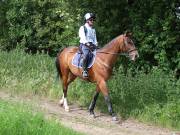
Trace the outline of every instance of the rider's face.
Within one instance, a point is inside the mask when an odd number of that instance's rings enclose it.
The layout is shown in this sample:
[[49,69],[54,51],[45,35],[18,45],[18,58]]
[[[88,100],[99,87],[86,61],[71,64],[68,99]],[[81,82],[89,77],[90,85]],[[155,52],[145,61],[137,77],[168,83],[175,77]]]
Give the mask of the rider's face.
[[88,24],[91,26],[93,26],[94,20],[95,19],[91,18],[88,20]]

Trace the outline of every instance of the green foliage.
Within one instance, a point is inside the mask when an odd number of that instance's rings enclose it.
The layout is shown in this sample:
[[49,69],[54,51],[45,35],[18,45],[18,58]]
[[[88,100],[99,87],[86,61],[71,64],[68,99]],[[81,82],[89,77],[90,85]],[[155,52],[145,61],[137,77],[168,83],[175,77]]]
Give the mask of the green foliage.
[[62,92],[60,87],[56,85],[55,86],[55,81],[56,73],[54,59],[49,57],[47,54],[40,54],[30,55],[26,53],[19,49],[15,49],[17,50],[11,51],[9,53],[1,51],[0,54],[0,64],[1,62],[0,71],[0,87],[2,88],[6,88],[12,90],[16,92],[23,92],[29,94],[37,94],[42,95],[57,96]]
[[91,83],[85,82],[79,79],[77,79],[70,85],[69,89],[71,89],[67,92],[69,92],[68,95],[70,98],[70,100],[76,101],[79,105],[86,106],[88,106],[90,103],[95,92],[96,87],[95,86],[95,85]]
[[122,114],[126,115],[130,115],[132,111],[133,112],[136,112],[136,108],[138,110],[143,110],[145,106],[148,106],[152,104],[157,104],[161,106],[162,106],[169,102],[174,102],[178,100],[179,100],[179,88],[178,84],[171,73],[167,74],[166,74],[161,70],[155,68],[152,72],[148,74],[143,74],[145,73],[139,71],[137,75],[133,77],[130,72],[130,69],[126,76],[122,74],[122,69],[119,69],[119,70],[109,83],[109,87],[112,88],[111,91],[111,95],[113,98],[113,102],[117,103],[118,108],[121,110]]
[[[127,60],[123,58],[119,60],[116,66],[117,73],[109,83],[111,91],[111,94],[116,111],[125,117],[133,116],[142,118],[173,127],[179,128],[179,104],[179,91],[180,87],[178,78],[180,70],[180,53],[179,49],[180,39],[180,20],[175,17],[174,9],[178,1],[174,0],[169,1],[165,0],[141,0],[135,1],[128,5],[127,1],[118,1],[114,0],[108,1],[99,0],[95,1],[89,0],[84,1],[80,0],[55,0],[51,1],[47,0],[42,1],[40,0],[23,0],[5,0],[0,2],[1,9],[0,10],[0,49],[10,50],[16,47],[23,48],[34,53],[43,50],[50,52],[51,56],[60,48],[71,45],[78,44],[77,34],[79,26],[83,24],[83,17],[86,12],[92,12],[96,13],[97,17],[95,25],[97,33],[98,43],[102,46],[111,40],[116,36],[122,34],[126,29],[130,29],[134,34],[134,42],[138,49],[140,56],[136,64],[127,62]],[[33,93],[56,96],[61,93],[56,86],[52,85],[55,74],[53,59],[44,54],[31,56],[20,51],[14,52],[13,50],[10,55],[0,51],[0,63],[4,63],[0,65],[0,86],[6,88],[10,88],[16,91],[27,91]],[[71,89],[74,89],[70,95],[81,102],[87,105],[93,92],[94,88],[89,84],[83,84],[78,79]],[[102,96],[98,106],[105,108]],[[120,63],[123,63],[124,69],[121,69]],[[151,114],[156,114],[153,120]],[[173,79],[176,74],[177,80]],[[84,88],[91,89],[88,91]],[[171,115],[174,117],[169,118]]]
[[[115,0],[107,1],[99,0],[95,1],[89,0],[55,0],[51,1],[47,0],[42,1],[40,0],[31,0],[33,1],[25,0],[24,1],[18,0],[5,0],[0,2],[1,9],[0,10],[0,27],[2,31],[0,33],[0,48],[3,49],[10,50],[18,46],[20,46],[27,49],[27,51],[35,52],[38,50],[45,50],[51,55],[55,55],[55,52],[60,48],[71,45],[78,45],[78,37],[77,35],[79,26],[84,23],[83,18],[85,13],[90,12],[96,13],[97,17],[95,25],[96,28],[98,41],[100,46],[103,46],[118,35],[122,34],[125,30],[130,29],[134,34],[134,41],[138,49],[140,56],[139,60],[135,66],[128,64],[131,67],[138,67],[139,70],[144,70],[149,73],[153,66],[158,66],[166,71],[172,70],[176,71],[176,76],[179,77],[180,67],[179,53],[180,33],[180,19],[177,19],[175,15],[174,10],[178,3],[178,0],[173,0],[169,1],[165,0],[149,0],[129,1],[119,1]],[[128,63],[124,63],[125,66]]]
[[44,0],[46,1],[36,0],[31,1],[27,0],[22,1],[20,0],[9,0],[8,6],[9,6],[8,10],[6,12],[6,17],[8,24],[7,30],[8,32],[8,37],[5,39],[7,40],[6,45],[3,45],[2,47],[9,50],[16,47],[17,46],[21,46],[27,48],[28,50],[36,52],[38,50],[44,50],[49,52],[52,53],[56,51],[60,48],[70,44],[70,43],[74,42],[75,35],[71,29],[70,25],[72,21],[69,15],[70,14],[65,11],[64,3],[63,1],[55,0],[54,1]]
[[[126,1],[119,1],[115,0],[107,1],[99,0],[95,1],[89,0],[84,1],[80,0],[76,0],[70,1],[72,0],[67,0],[68,5],[73,5],[76,7],[73,14],[74,16],[78,17],[81,23],[81,24],[78,25],[83,25],[84,21],[84,17],[85,13],[90,12],[92,12],[96,14],[96,19],[95,26],[96,28],[98,41],[100,46],[103,46],[117,36],[123,33],[129,26],[127,25],[129,20]],[[80,18],[79,16],[80,14]]]
[[57,122],[53,120],[46,120],[43,115],[44,114],[38,113],[33,113],[31,108],[29,106],[20,104],[10,103],[0,100],[0,135],[79,135],[79,133],[77,133],[71,129],[66,128]]
[[[88,0],[84,1],[80,0],[76,0],[74,1],[66,1],[71,5],[75,5],[76,9],[80,9],[78,13],[79,14],[83,17],[86,12],[95,12],[97,16],[96,23],[95,22],[97,32],[97,36],[100,46],[102,46],[111,40],[116,36],[122,34],[125,30],[130,29],[134,34],[134,42],[138,49],[140,56],[138,62],[135,66],[142,70],[146,70],[148,73],[152,68],[154,66],[158,66],[166,71],[172,70],[177,71],[177,77],[179,73],[179,64],[180,60],[179,60],[180,26],[179,20],[176,17],[174,11],[175,7],[179,2],[176,0],[169,1],[155,0],[150,0],[146,1],[142,0],[132,2],[128,5],[127,1],[115,1],[117,0],[105,1],[101,0],[95,1]],[[74,16],[77,16],[77,12],[73,12]],[[130,67],[134,67],[130,63]],[[126,65],[126,63],[123,64]]]
[[100,43],[102,46],[110,41],[117,36],[124,33],[129,27],[129,23],[128,6],[126,1],[122,1],[112,0],[110,1],[105,2],[103,1],[97,1],[92,3],[94,3],[92,9],[91,7],[92,12],[94,10],[97,14],[97,23],[98,39]]
[[143,112],[141,112],[143,113],[137,116],[138,118],[139,119],[143,121],[150,121],[156,124],[157,125],[161,125],[165,127],[180,129],[180,113],[179,115],[180,107],[179,105],[180,101],[178,100],[175,102],[170,102],[166,104],[162,107],[161,105],[157,104],[156,104],[149,106],[145,107]]
[[175,70],[179,69],[179,51],[180,35],[180,20],[177,19],[174,13],[174,9],[177,2],[177,0],[167,1],[158,0],[154,1],[149,0],[145,2],[141,0],[137,3],[136,1],[131,8],[129,8],[131,21],[131,27],[132,29],[137,42],[136,45],[138,46],[140,55],[141,56],[137,66],[145,68],[148,70],[148,68],[152,68],[154,66],[158,66],[164,70]]
[[[140,120],[157,124],[162,126],[176,129],[180,129],[180,103],[179,105],[180,99],[180,88],[179,81],[176,81],[173,74],[171,73],[168,74],[158,68],[154,68],[149,74],[145,74],[142,72],[136,71],[138,72],[136,76],[132,76],[131,70],[128,70],[126,75],[123,74],[123,68],[119,68],[119,69],[116,73],[108,83],[110,94],[114,109],[121,117],[125,119],[130,117],[134,117]],[[69,96],[76,101],[81,103],[80,104],[88,107],[89,104],[92,99],[93,95],[95,92],[95,88],[92,84],[84,83],[78,80],[70,87],[70,92]],[[97,107],[102,111],[107,113],[107,107],[104,100],[103,96],[101,95],[97,102]]]

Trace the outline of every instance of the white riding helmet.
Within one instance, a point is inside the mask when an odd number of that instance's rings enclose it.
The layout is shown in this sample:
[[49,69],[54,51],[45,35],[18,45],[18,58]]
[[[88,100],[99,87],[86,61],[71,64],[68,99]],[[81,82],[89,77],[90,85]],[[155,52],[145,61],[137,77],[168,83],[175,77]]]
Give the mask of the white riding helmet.
[[84,17],[85,21],[86,21],[91,18],[95,19],[95,17],[96,19],[95,14],[91,13],[86,13]]

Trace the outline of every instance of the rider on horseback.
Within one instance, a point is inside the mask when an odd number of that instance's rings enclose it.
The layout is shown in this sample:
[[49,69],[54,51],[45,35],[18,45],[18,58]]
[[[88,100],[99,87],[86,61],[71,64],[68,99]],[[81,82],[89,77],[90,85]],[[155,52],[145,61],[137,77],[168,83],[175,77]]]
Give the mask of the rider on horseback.
[[85,21],[85,24],[84,25],[80,27],[79,31],[80,43],[80,48],[83,54],[83,63],[82,68],[83,66],[83,71],[82,73],[83,77],[88,77],[87,65],[87,61],[89,53],[93,53],[91,52],[96,48],[98,44],[97,43],[96,32],[94,28],[93,27],[93,21],[94,23],[96,16],[95,18],[95,14],[91,13],[86,13],[84,17]]

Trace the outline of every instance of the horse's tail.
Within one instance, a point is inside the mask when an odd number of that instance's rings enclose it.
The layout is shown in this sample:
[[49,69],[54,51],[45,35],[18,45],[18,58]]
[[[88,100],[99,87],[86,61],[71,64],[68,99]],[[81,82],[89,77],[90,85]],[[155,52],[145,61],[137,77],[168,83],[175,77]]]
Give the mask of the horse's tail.
[[60,67],[60,62],[59,57],[60,53],[64,50],[62,48],[57,55],[55,63],[56,64],[57,74],[57,79],[59,79],[59,77],[62,78],[62,73]]

